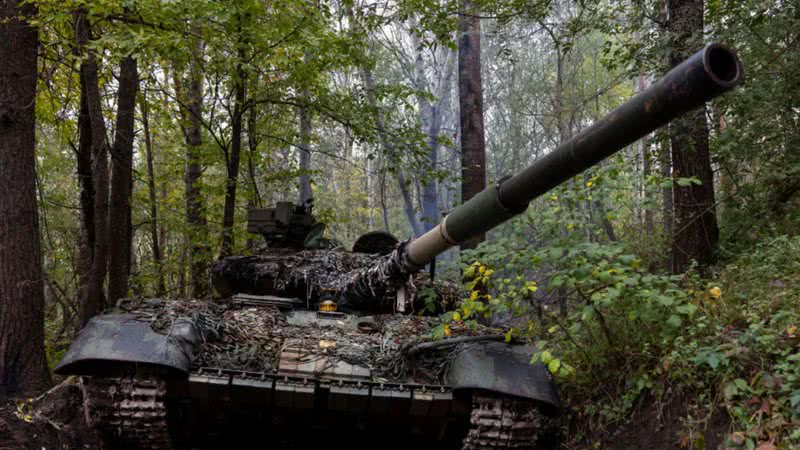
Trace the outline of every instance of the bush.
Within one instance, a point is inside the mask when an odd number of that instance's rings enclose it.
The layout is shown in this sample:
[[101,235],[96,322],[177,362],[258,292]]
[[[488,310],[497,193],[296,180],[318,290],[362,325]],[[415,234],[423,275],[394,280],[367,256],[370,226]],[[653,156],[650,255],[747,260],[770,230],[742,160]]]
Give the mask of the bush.
[[728,436],[728,448],[751,448],[770,442],[781,448],[800,448],[800,259],[800,236],[783,236],[767,239],[720,270],[717,280],[706,282],[691,274],[676,276],[652,274],[640,267],[642,261],[615,244],[580,243],[564,247],[553,246],[529,253],[517,253],[513,270],[501,265],[497,272],[486,264],[475,262],[464,273],[471,294],[447,320],[468,320],[500,313],[513,316],[506,339],[519,338],[536,342],[540,350],[533,360],[544,362],[561,384],[561,392],[580,420],[599,430],[627,418],[644,394],[657,400],[680,393],[690,394],[692,416],[685,421],[687,442],[694,442],[693,430],[704,428],[704,421],[717,406],[724,405],[732,419],[733,433]]

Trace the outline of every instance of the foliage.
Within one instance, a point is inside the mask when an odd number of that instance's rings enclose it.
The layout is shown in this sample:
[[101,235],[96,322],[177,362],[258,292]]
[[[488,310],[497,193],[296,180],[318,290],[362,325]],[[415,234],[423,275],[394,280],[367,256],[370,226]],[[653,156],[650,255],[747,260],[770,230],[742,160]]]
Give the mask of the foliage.
[[699,299],[700,311],[677,342],[673,350],[664,356],[664,364],[672,378],[688,385],[693,385],[708,392],[705,402],[718,402],[725,406],[733,420],[734,432],[729,439],[731,448],[753,448],[762,442],[771,442],[780,447],[795,448],[800,446],[800,336],[798,329],[800,322],[800,266],[796,256],[800,248],[800,235],[779,235],[762,239],[753,250],[729,261],[708,294]]
[[[703,281],[694,277],[655,275],[642,270],[640,260],[616,245],[584,243],[569,247],[550,246],[529,254],[527,262],[532,267],[547,264],[556,268],[547,283],[550,297],[536,297],[538,281],[522,275],[498,277],[493,269],[476,261],[463,274],[472,293],[447,319],[470,320],[509,312],[515,318],[506,338],[531,339],[540,349],[531,362],[543,362],[560,382],[563,394],[576,406],[576,415],[600,428],[627,419],[642,399],[650,396],[664,402],[681,392],[692,398],[687,408],[696,412],[686,420],[686,442],[693,442],[716,407],[723,406],[731,417],[733,430],[728,439],[728,448],[752,448],[766,442],[789,448],[800,445],[800,336],[800,265],[796,257],[800,247],[800,236],[782,235],[762,241],[752,252],[731,261],[714,281]],[[566,314],[554,306],[560,301],[567,301]]]

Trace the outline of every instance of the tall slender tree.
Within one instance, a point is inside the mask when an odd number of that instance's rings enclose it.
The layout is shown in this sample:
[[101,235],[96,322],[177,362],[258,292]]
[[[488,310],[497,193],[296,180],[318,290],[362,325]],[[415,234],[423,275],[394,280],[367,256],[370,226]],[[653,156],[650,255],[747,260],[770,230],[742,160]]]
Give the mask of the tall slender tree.
[[0,111],[0,165],[2,172],[0,179],[0,396],[43,388],[49,381],[44,352],[44,292],[35,180],[35,107],[37,76],[38,31],[27,22],[37,12],[33,3],[16,0],[0,2]]
[[[480,20],[477,5],[471,0],[462,0],[461,11],[459,18],[458,63],[458,72],[462,165],[462,184],[461,189],[462,201],[466,201],[484,189],[486,181],[485,162],[486,162],[483,114],[480,49]],[[461,249],[471,249],[484,240],[486,236],[482,234],[471,238],[461,244]]]
[[[299,168],[302,172],[299,178],[299,185],[298,204],[303,205],[312,198],[311,181],[308,172],[311,168],[311,161],[310,142],[312,125],[310,112],[308,106],[304,105],[299,110]],[[303,96],[304,100],[308,98],[308,91],[306,90]]]
[[155,179],[153,139],[150,130],[150,124],[149,107],[147,97],[147,89],[142,90],[140,105],[141,117],[144,139],[144,143],[147,177],[150,223],[151,248],[153,260],[156,272],[156,295],[161,296],[166,293],[166,289],[163,264],[163,258],[161,244],[162,240],[159,233],[160,223],[158,217],[158,204]]
[[237,18],[237,36],[238,58],[233,79],[233,86],[234,96],[231,117],[231,139],[230,148],[224,148],[226,161],[226,176],[225,196],[223,210],[223,226],[220,253],[221,257],[229,256],[233,252],[234,242],[234,236],[233,231],[237,190],[241,156],[244,115],[247,109],[246,96],[247,73],[244,69],[245,57],[245,43],[241,36],[243,35],[242,18],[240,14]]
[[[93,258],[94,236],[95,232],[94,225],[94,193],[92,161],[92,131],[88,108],[88,102],[84,80],[86,68],[85,62],[80,65],[80,106],[78,120],[78,145],[76,149],[77,170],[78,182],[80,193],[79,201],[80,213],[80,229],[77,268],[76,266],[78,282],[77,296],[80,302],[87,296],[91,275],[91,267]],[[81,53],[77,46],[73,49],[77,57]],[[78,323],[78,328],[82,325]]]
[[113,302],[127,295],[130,269],[132,232],[131,223],[131,191],[133,160],[135,102],[138,85],[137,60],[129,56],[122,60],[120,67],[119,92],[117,103],[117,120],[114,144],[111,148],[112,159],[109,219],[109,254],[108,269],[109,273],[108,296],[109,302]]
[[92,165],[92,183],[94,204],[92,213],[94,233],[92,249],[92,261],[84,295],[80,300],[79,326],[85,325],[89,319],[104,309],[106,303],[104,289],[105,280],[108,272],[108,221],[109,201],[108,144],[102,108],[97,61],[95,52],[87,49],[91,31],[88,17],[84,9],[75,13],[75,32],[78,49],[87,53],[81,72],[82,89],[85,90],[88,115],[91,131]]
[[202,191],[202,175],[204,171],[202,160],[203,136],[202,132],[203,90],[204,77],[202,68],[203,42],[196,38],[191,42],[192,50],[187,91],[184,93],[180,74],[175,73],[175,85],[177,97],[181,100],[181,112],[186,149],[184,181],[185,189],[185,219],[187,231],[190,287],[190,295],[195,298],[201,298],[208,294],[209,288],[206,271],[206,265],[209,258],[208,234],[205,201]]
[[[688,269],[693,259],[703,268],[712,263],[719,238],[719,232],[715,211],[714,181],[709,148],[709,133],[704,107],[672,122],[670,129],[670,140],[672,151],[672,169],[674,177],[695,177],[701,181],[700,185],[691,184],[687,186],[675,185],[673,189],[674,195],[674,234],[672,244],[672,269],[674,273],[682,273]],[[667,27],[671,37],[670,67],[673,67],[691,55],[702,40],[704,22],[703,17],[704,9],[703,0],[667,0],[668,16]]]

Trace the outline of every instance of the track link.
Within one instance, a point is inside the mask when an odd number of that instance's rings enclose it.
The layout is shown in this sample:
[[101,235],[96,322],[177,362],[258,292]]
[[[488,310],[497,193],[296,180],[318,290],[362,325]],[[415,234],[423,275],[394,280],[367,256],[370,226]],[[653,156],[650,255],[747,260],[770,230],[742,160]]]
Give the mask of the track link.
[[470,419],[470,428],[464,440],[462,450],[528,449],[533,449],[539,429],[542,423],[542,416],[533,401],[508,397],[495,394],[475,392],[473,396],[473,406]]
[[172,445],[168,425],[165,401],[166,391],[166,381],[156,377],[84,377],[81,381],[84,393],[85,409],[87,421],[99,434],[107,448],[132,450],[139,449],[172,450]]

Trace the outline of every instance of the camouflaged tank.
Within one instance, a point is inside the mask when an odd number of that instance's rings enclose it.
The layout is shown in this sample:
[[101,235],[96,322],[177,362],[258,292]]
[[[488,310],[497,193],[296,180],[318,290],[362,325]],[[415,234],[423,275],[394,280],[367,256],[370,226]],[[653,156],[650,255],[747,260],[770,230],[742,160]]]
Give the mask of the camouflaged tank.
[[438,285],[419,273],[438,254],[523,212],[533,199],[673,119],[739,84],[743,72],[734,51],[713,43],[683,62],[654,84],[517,175],[503,179],[450,212],[440,224],[414,240],[399,243],[386,233],[369,234],[348,253],[322,238],[323,227],[315,223],[309,206],[282,205],[249,212],[249,230],[266,236],[267,249],[248,256],[229,257],[218,262],[211,270],[212,281],[222,300],[124,300],[113,310],[92,319],[77,337],[55,372],[82,376],[88,418],[110,448],[185,448],[246,446],[253,440],[277,448],[402,447],[482,449],[533,448],[544,417],[557,413],[562,405],[545,366],[529,363],[536,349],[524,343],[506,343],[501,329],[452,323],[446,332],[436,318],[420,314],[424,311],[449,308],[458,295],[445,285]]

